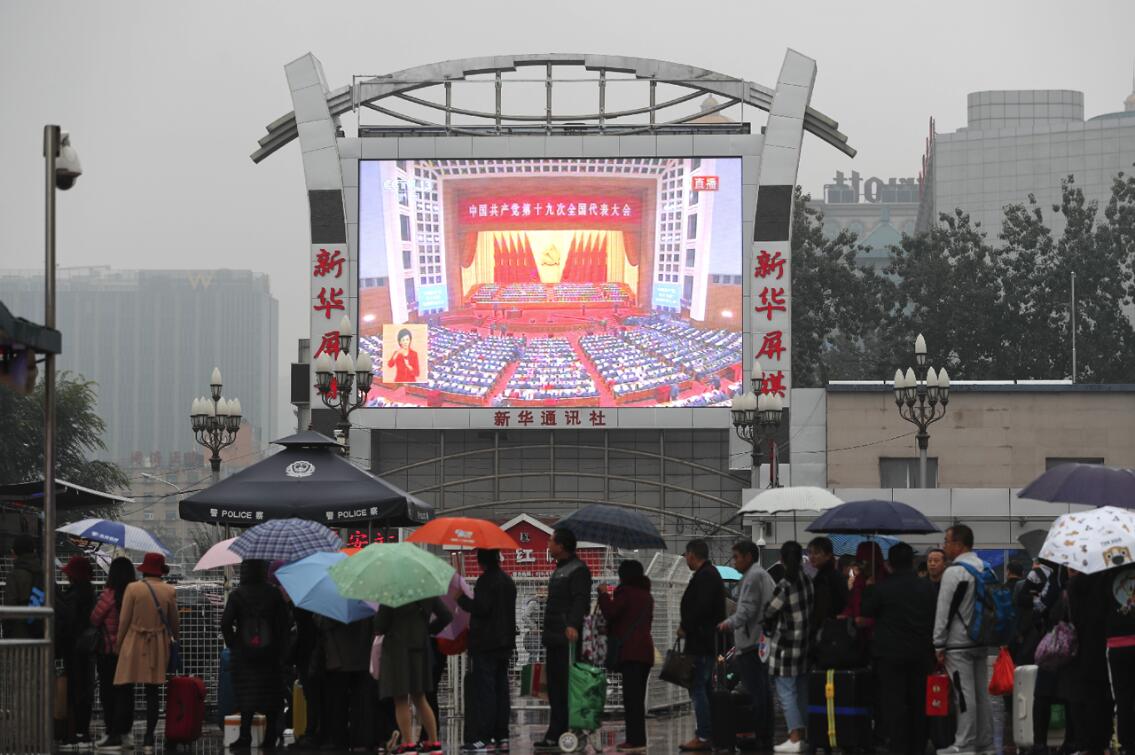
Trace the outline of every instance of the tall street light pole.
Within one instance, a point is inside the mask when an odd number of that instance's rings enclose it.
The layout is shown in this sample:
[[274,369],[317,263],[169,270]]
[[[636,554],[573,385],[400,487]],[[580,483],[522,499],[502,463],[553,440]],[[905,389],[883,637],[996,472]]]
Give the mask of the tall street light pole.
[[354,359],[350,356],[351,344],[353,337],[353,326],[349,316],[343,315],[339,329],[339,349],[334,361],[325,352],[315,360],[316,386],[324,405],[339,412],[339,420],[334,434],[341,445],[344,456],[349,454],[350,413],[364,405],[373,380],[373,363],[369,354],[359,348]]
[[191,410],[191,425],[194,432],[196,442],[211,451],[210,464],[214,484],[219,481],[221,460],[219,453],[222,449],[235,443],[241,423],[241,408],[239,399],[226,399],[222,397],[222,379],[219,368],[214,367],[210,382],[210,396],[193,399]]
[[758,488],[760,484],[760,462],[762,442],[767,442],[770,467],[770,478],[769,487],[779,487],[775,435],[783,420],[783,403],[779,396],[765,393],[763,389],[764,375],[758,362],[753,369],[750,381],[753,393],[745,392],[732,401],[732,423],[739,438],[751,445],[751,488]]
[[[70,135],[57,125],[44,125],[45,188],[45,328],[56,329],[56,189],[67,190],[73,187],[82,171],[77,154],[70,143]],[[44,564],[43,607],[50,610],[44,618],[45,638],[50,642],[54,637],[55,627],[54,614],[50,611],[54,604],[55,529],[56,525],[55,488],[56,451],[55,444],[56,406],[56,373],[55,354],[49,351],[45,356],[44,397],[44,506],[42,555]],[[52,652],[45,652],[42,669],[41,707],[44,712],[42,742],[49,743],[53,740],[54,660]]]
[[915,425],[918,431],[916,437],[919,450],[919,487],[928,488],[927,464],[929,437],[928,426],[944,417],[949,399],[950,381],[945,367],[938,371],[927,365],[927,352],[925,338],[920,333],[915,340],[915,359],[917,367],[923,373],[920,379],[913,368],[908,367],[905,373],[900,369],[896,370],[894,384],[895,401],[901,417]]

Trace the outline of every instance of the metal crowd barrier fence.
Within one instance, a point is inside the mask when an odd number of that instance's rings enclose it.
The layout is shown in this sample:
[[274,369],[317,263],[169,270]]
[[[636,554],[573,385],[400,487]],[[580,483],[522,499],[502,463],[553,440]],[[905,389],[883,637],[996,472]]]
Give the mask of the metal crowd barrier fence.
[[[51,717],[47,696],[52,690],[55,675],[48,673],[52,659],[51,641],[47,639],[0,639],[0,753],[46,753],[51,751]],[[0,621],[23,621],[50,616],[53,610],[44,608],[0,607]]]

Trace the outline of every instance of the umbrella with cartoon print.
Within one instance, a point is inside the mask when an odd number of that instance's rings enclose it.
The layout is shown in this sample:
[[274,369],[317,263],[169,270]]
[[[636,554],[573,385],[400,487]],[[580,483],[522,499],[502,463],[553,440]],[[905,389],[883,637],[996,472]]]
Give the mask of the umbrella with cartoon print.
[[1108,506],[1093,510],[1067,514],[1059,517],[1054,523],[1040,552],[1040,558],[1063,565],[1082,573],[1091,574],[1132,564],[1135,557],[1135,511]]

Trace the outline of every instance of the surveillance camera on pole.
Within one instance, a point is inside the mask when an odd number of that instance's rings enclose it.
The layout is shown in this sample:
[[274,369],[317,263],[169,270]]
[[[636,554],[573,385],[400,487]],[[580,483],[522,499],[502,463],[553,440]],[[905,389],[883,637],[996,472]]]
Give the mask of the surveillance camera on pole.
[[71,146],[69,132],[63,130],[60,134],[58,150],[55,162],[55,183],[57,188],[61,190],[68,190],[74,186],[78,178],[82,173],[82,167],[76,150]]

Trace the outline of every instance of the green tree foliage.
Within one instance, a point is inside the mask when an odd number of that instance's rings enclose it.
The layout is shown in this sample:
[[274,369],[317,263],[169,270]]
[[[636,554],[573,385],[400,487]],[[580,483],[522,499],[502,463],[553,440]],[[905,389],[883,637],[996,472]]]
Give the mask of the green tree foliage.
[[[88,459],[89,453],[106,448],[101,436],[105,430],[105,423],[95,410],[96,398],[94,383],[64,372],[57,377],[56,465],[57,477],[92,489],[109,492],[128,486],[127,476],[113,463]],[[41,379],[34,392],[26,396],[19,395],[6,388],[0,388],[0,417],[4,418],[5,429],[0,435],[0,483],[16,483],[42,479],[44,458],[44,385]]]
[[806,202],[811,198],[796,187],[792,237],[792,358],[793,384],[797,387],[815,387],[824,385],[828,380],[853,378],[869,363],[875,361],[872,341],[881,321],[879,298],[890,285],[873,272],[856,264],[858,250],[856,234],[844,229],[833,239],[825,238],[822,230],[823,214]]

